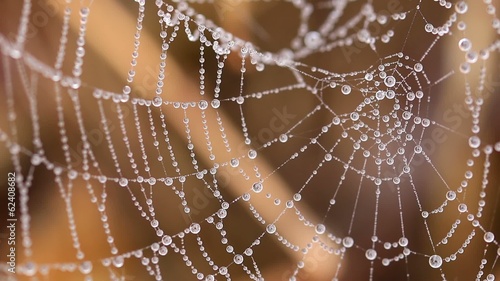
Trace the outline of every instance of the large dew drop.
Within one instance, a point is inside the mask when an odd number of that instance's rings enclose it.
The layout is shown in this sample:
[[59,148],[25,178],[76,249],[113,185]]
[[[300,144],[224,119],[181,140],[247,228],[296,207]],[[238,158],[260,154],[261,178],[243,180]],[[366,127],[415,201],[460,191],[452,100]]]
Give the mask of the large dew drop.
[[192,223],[189,228],[190,232],[194,234],[198,234],[201,230],[201,226],[197,223]]
[[365,253],[365,257],[369,260],[375,260],[377,256],[377,252],[373,249],[368,249]]
[[442,259],[441,256],[437,255],[432,255],[429,259],[429,265],[433,268],[437,268],[441,267],[442,263]]
[[478,148],[480,146],[481,142],[480,138],[477,136],[473,136],[469,138],[469,146],[472,148]]
[[318,224],[317,226],[316,224],[315,230],[317,234],[321,234],[325,233],[326,229],[326,228],[324,224]]
[[320,33],[319,33],[315,31],[311,31],[306,34],[304,38],[304,43],[307,48],[312,49],[316,49],[322,45],[323,41],[322,37],[321,37]]
[[256,183],[254,183],[252,187],[252,189],[255,193],[259,193],[263,190],[263,186],[262,183],[258,182]]
[[351,92],[351,87],[348,85],[343,85],[341,89],[341,92],[345,95],[349,95]]

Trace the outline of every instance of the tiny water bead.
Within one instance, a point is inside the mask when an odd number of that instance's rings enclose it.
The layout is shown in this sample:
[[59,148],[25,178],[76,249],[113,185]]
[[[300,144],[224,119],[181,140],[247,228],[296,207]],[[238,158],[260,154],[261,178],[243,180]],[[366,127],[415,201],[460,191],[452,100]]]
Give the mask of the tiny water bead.
[[266,231],[270,234],[274,234],[276,231],[277,230],[275,225],[273,224],[269,224],[268,226],[267,224]]
[[158,107],[160,107],[163,103],[163,101],[161,97],[159,96],[157,96],[153,98],[152,102],[153,106]]
[[463,38],[459,40],[458,45],[461,51],[467,52],[468,51],[472,48],[472,44],[468,38]]
[[258,182],[257,182],[252,185],[252,189],[255,193],[259,193],[263,190],[263,186],[262,183]]
[[494,233],[490,232],[486,232],[484,235],[484,240],[486,243],[490,243],[494,241],[495,237]]
[[343,238],[342,241],[342,245],[346,248],[350,248],[354,245],[354,241],[352,237],[346,236],[348,237]]
[[234,256],[233,260],[235,264],[242,264],[244,259],[242,255],[238,254]]
[[443,261],[441,256],[437,255],[431,255],[429,259],[429,265],[433,268],[438,268],[442,266],[442,261]]
[[341,92],[345,95],[349,95],[351,92],[351,86],[347,85],[343,85],[341,88]]
[[377,91],[375,95],[378,101],[379,100],[383,100],[385,98],[386,94],[386,92],[380,90],[378,91]]
[[128,179],[124,178],[121,178],[119,181],[119,185],[123,187],[126,187],[128,184]]
[[423,65],[420,63],[416,63],[414,66],[414,70],[417,72],[421,72],[423,69]]
[[279,137],[279,141],[283,143],[287,142],[288,140],[288,136],[285,134],[281,134]]
[[396,83],[396,79],[392,76],[387,76],[384,80],[384,84],[388,87],[393,87]]
[[172,237],[168,235],[166,235],[162,237],[162,241],[163,245],[168,246],[172,243]]
[[321,234],[325,233],[326,229],[325,225],[323,224],[317,224],[315,228],[315,230],[317,234]]
[[86,262],[82,262],[79,266],[79,269],[82,274],[88,274],[92,272],[92,267],[93,269],[92,262],[88,261],[84,261]]
[[192,223],[189,228],[189,231],[194,234],[198,234],[201,230],[201,226],[197,223]]
[[480,146],[481,142],[480,138],[477,136],[473,136],[469,138],[469,146],[472,148],[478,148]]
[[306,34],[304,38],[304,43],[307,48],[315,50],[323,44],[323,40],[320,33],[315,31],[311,31]]
[[257,151],[256,151],[252,149],[253,150],[249,150],[248,155],[249,158],[251,159],[255,159],[257,156]]
[[365,256],[367,259],[372,261],[376,259],[377,255],[377,252],[373,249],[369,249],[365,252]]
[[235,158],[232,158],[230,161],[230,166],[234,168],[238,167],[239,165],[239,160]]

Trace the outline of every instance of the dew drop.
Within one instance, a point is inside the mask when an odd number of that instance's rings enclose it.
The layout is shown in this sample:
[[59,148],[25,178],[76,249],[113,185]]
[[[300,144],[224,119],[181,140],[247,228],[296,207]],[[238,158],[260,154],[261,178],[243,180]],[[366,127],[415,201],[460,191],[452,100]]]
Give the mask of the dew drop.
[[468,6],[465,1],[461,1],[457,3],[456,2],[455,8],[456,12],[460,14],[463,14],[467,12],[468,8]]
[[356,112],[352,112],[350,115],[351,120],[353,121],[357,121],[359,118],[359,114]]
[[405,247],[407,246],[409,241],[408,240],[407,238],[403,237],[399,239],[398,243],[401,247]]
[[378,101],[379,100],[383,100],[385,97],[386,93],[384,91],[378,90],[380,91],[377,91],[375,95]]
[[239,160],[235,158],[232,158],[230,161],[230,163],[231,167],[235,168],[239,166]]
[[89,261],[84,261],[86,262],[82,262],[79,266],[79,269],[82,274],[89,274],[92,270],[92,263]]
[[259,193],[263,190],[263,186],[262,183],[258,182],[257,182],[252,185],[252,189],[255,193]]
[[414,66],[414,70],[417,72],[421,72],[423,69],[423,65],[420,63],[416,63]]
[[343,85],[341,89],[341,92],[345,95],[349,95],[351,92],[351,87],[348,85]]
[[213,99],[211,103],[212,107],[216,109],[217,107],[218,109],[220,105],[220,101],[217,99]]
[[322,234],[326,231],[326,228],[324,224],[317,224],[315,228],[316,233],[321,235]]
[[128,184],[128,180],[125,178],[121,178],[119,181],[119,185],[123,187],[126,187]]
[[201,230],[201,226],[197,223],[192,223],[189,228],[190,232],[194,234],[198,234]]
[[120,268],[124,265],[124,257],[122,256],[118,256],[114,258],[112,262],[115,267]]
[[233,258],[235,264],[239,264],[243,263],[243,259],[244,259],[242,255],[238,254],[234,256],[234,260]]
[[168,235],[166,235],[162,237],[162,241],[163,245],[168,246],[172,243],[172,237]]
[[343,238],[342,243],[345,248],[350,248],[354,245],[354,241],[352,237],[346,236],[348,237]]
[[369,260],[375,260],[377,256],[377,252],[373,249],[368,249],[365,253],[365,257]]
[[204,110],[208,108],[208,102],[206,100],[203,100],[199,101],[198,105],[200,109]]
[[458,205],[458,209],[460,213],[463,213],[467,211],[467,205],[463,203],[462,203]]
[[484,240],[486,243],[490,243],[494,241],[495,236],[494,233],[490,232],[486,232],[484,235]]
[[160,107],[162,105],[163,101],[161,97],[159,96],[157,96],[153,98],[152,102],[153,106],[158,107]]
[[255,159],[257,157],[257,153],[256,151],[252,149],[253,150],[249,150],[248,155],[249,158],[251,159]]
[[480,138],[477,136],[473,136],[469,138],[469,146],[472,148],[478,148],[480,146],[481,142]]
[[438,255],[432,255],[429,259],[429,265],[433,268],[437,268],[441,267],[442,263],[442,258]]
[[288,138],[289,137],[285,134],[281,134],[279,137],[279,141],[283,143],[287,142]]
[[393,87],[395,85],[396,81],[396,79],[392,76],[387,76],[384,80],[384,84],[388,87]]
[[461,51],[462,51],[466,52],[470,50],[472,46],[472,44],[468,38],[463,38],[459,40],[458,45]]
[[304,43],[307,48],[312,49],[316,49],[322,45],[323,41],[321,34],[315,31],[311,31],[306,34],[304,38]]
[[276,231],[276,226],[273,224],[269,224],[268,226],[267,224],[266,231],[270,234],[274,234]]

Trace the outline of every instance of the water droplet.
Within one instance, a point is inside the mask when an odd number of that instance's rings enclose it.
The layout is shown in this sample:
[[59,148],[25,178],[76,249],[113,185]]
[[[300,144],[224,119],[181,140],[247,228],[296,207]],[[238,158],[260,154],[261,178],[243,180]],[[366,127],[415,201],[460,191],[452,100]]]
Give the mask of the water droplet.
[[287,142],[288,138],[289,137],[285,134],[281,134],[279,137],[279,141],[283,143]]
[[208,108],[208,102],[206,100],[203,100],[199,101],[198,105],[200,109],[204,110]]
[[82,274],[89,274],[92,270],[92,263],[89,261],[84,261],[86,262],[82,262],[79,266],[79,269]]
[[379,100],[383,100],[385,98],[386,94],[384,91],[378,90],[380,91],[377,91],[375,95],[378,101]]
[[473,136],[469,138],[469,146],[472,148],[478,148],[480,146],[481,142],[480,138],[477,136]]
[[157,96],[153,98],[152,102],[153,106],[158,107],[160,107],[161,106],[163,102],[161,97],[159,96]]
[[189,228],[190,232],[194,234],[198,234],[201,230],[201,226],[197,223],[192,223]]
[[420,63],[416,63],[414,66],[414,70],[417,72],[421,72],[423,69],[423,65]]
[[459,204],[458,208],[459,212],[463,213],[467,211],[467,205],[463,203]]
[[442,263],[442,258],[438,255],[432,255],[429,259],[429,265],[433,268],[437,268],[441,267]]
[[408,240],[407,238],[403,237],[399,239],[398,243],[401,247],[405,247],[407,246],[409,241]]
[[490,232],[486,232],[484,235],[484,240],[486,243],[490,243],[494,241],[495,237],[494,233]]
[[353,121],[357,121],[359,118],[359,114],[356,112],[352,112],[350,115],[351,120]]
[[244,258],[243,257],[242,255],[238,254],[236,255],[235,255],[233,260],[235,264],[239,264],[243,263]]
[[323,234],[326,230],[326,229],[325,225],[321,224],[317,224],[315,228],[316,233],[319,234]]
[[257,182],[253,184],[252,189],[255,193],[259,193],[263,190],[263,186],[262,183],[258,182]]
[[239,166],[239,160],[235,158],[233,158],[230,160],[230,164],[232,168],[233,167],[234,168]]
[[150,224],[152,224],[150,225],[154,228],[158,227],[159,223],[158,220],[154,219],[153,219]]
[[346,236],[348,237],[343,238],[342,243],[345,248],[350,248],[354,245],[354,241],[352,237]]
[[465,52],[469,51],[471,49],[472,45],[471,41],[467,38],[462,38],[461,40],[460,38],[458,45],[460,49],[461,50]]
[[123,187],[126,187],[128,184],[128,179],[124,178],[121,178],[119,181],[119,185]]
[[249,158],[251,159],[255,159],[257,157],[257,153],[256,151],[252,149],[253,150],[249,150],[248,155]]
[[220,107],[220,101],[217,99],[213,99],[215,100],[212,100],[211,104],[214,109],[215,107],[215,109]]
[[349,95],[351,92],[351,87],[348,85],[343,85],[341,89],[341,92],[345,95]]
[[377,256],[377,252],[373,249],[368,249],[365,253],[365,257],[369,260],[375,260]]
[[456,199],[456,193],[453,191],[448,191],[446,195],[447,200],[452,201]]
[[456,2],[455,8],[456,12],[460,14],[463,14],[467,12],[468,8],[468,6],[465,1],[461,1],[457,3]]
[[115,267],[119,268],[123,266],[124,264],[124,257],[122,256],[118,256],[114,258],[112,262]]
[[396,79],[392,76],[387,76],[384,80],[384,84],[388,87],[393,87],[395,85],[396,81]]
[[423,218],[428,218],[429,214],[427,211],[423,211],[421,214]]
[[172,237],[168,235],[166,235],[162,237],[162,242],[165,246],[169,246],[172,242]]
[[273,224],[269,224],[268,226],[267,224],[266,231],[270,234],[274,234],[276,231],[276,226]]
[[307,48],[311,49],[315,49],[319,47],[323,44],[323,40],[320,33],[319,33],[315,31],[311,31],[306,34],[304,38],[304,43]]
[[325,161],[331,161],[332,159],[332,155],[330,153],[326,153],[324,157]]

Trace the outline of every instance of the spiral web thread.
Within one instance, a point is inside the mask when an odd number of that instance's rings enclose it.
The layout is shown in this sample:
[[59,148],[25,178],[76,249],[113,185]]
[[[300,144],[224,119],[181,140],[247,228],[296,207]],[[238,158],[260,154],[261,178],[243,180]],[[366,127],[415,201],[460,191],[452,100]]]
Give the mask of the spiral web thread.
[[[200,2],[134,1],[138,13],[130,66],[122,92],[114,92],[87,84],[82,78],[85,61],[87,24],[94,7],[82,1],[79,12],[68,8],[64,12],[56,59],[47,64],[26,50],[26,34],[33,2],[24,0],[17,35],[12,39],[0,33],[3,75],[2,96],[7,108],[0,132],[0,140],[9,156],[17,176],[20,220],[18,251],[22,258],[15,275],[9,274],[5,262],[0,269],[6,277],[23,280],[49,280],[56,272],[69,272],[81,280],[96,280],[95,270],[104,269],[111,280],[124,280],[117,272],[136,260],[150,280],[169,280],[168,256],[178,256],[191,274],[182,280],[229,280],[238,276],[253,280],[268,279],[256,252],[265,252],[263,240],[270,239],[295,258],[292,268],[282,275],[285,280],[301,279],[301,272],[307,270],[311,248],[318,246],[324,255],[334,257],[333,270],[328,280],[349,280],[349,256],[362,255],[365,279],[374,280],[377,270],[403,265],[402,281],[420,278],[411,264],[424,261],[423,271],[434,280],[455,277],[458,269],[452,266],[473,247],[483,254],[474,264],[477,280],[495,280],[500,252],[493,221],[498,197],[488,180],[497,168],[493,165],[500,149],[500,142],[487,142],[480,134],[482,108],[489,99],[488,63],[496,58],[500,44],[498,37],[479,49],[466,37],[468,2],[412,1],[399,13],[379,14],[370,1],[365,1],[347,21],[341,21],[345,11],[354,4],[349,1],[314,2],[298,1],[279,3],[300,11],[297,34],[288,47],[276,53],[264,51],[255,45],[232,35],[190,7]],[[37,234],[31,231],[33,220],[29,203],[38,199],[31,196],[36,170],[42,167],[52,174],[52,188],[59,192],[71,237],[74,254],[71,260],[46,263],[37,261],[33,248]],[[295,98],[294,93],[315,98],[315,106],[291,122],[279,135],[260,145],[252,140],[249,113],[270,97]],[[163,87],[167,80],[171,48],[180,36],[199,46],[197,92],[191,101],[175,100]],[[112,228],[107,206],[117,192],[128,194],[128,200],[157,236],[155,241],[133,250],[122,250],[113,234],[121,230]],[[141,38],[146,9],[155,10],[160,26],[161,49],[154,93],[141,97],[134,92],[135,67],[141,60]],[[431,89],[458,75],[465,77],[465,85],[456,95],[471,115],[467,131],[452,128],[433,119],[431,110],[437,94]],[[82,182],[100,221],[109,248],[107,257],[96,257],[85,251],[73,202],[77,181]],[[423,143],[432,128],[441,128],[461,141],[467,170],[452,180],[447,170],[437,164]],[[364,44],[363,52],[374,53],[378,59],[367,68],[342,72],[310,65],[304,61],[311,56],[338,52],[356,42]],[[300,161],[310,150],[320,155],[302,182],[292,183],[290,197],[281,197],[269,183],[277,174]],[[182,205],[182,211],[172,215],[189,217],[192,221],[178,232],[170,232],[157,217],[156,207],[163,204],[156,192],[164,188],[173,200]],[[253,213],[244,219],[263,226],[243,247],[233,245],[230,237],[239,230],[226,221],[238,205]],[[274,68],[291,75],[293,82],[255,92],[246,91],[248,68],[264,74]],[[42,141],[44,115],[38,114],[45,101],[49,99],[54,112],[62,161],[46,154],[49,143]],[[464,54],[457,68],[431,71],[434,63],[426,58],[445,40],[453,41],[455,50]],[[191,185],[201,185],[220,206],[202,218],[192,215]],[[322,213],[316,218],[307,217],[303,209],[303,195],[316,189],[327,189],[328,198],[321,198]],[[223,75],[232,56],[241,60],[239,92],[224,94],[225,80]],[[97,155],[90,140],[87,117],[101,125],[105,136],[106,156]],[[288,157],[263,175],[257,161],[272,149],[284,149]],[[68,57],[70,17],[80,18],[71,73],[62,71]],[[230,170],[245,183],[240,194],[228,195],[220,178],[221,170]],[[409,28],[397,52],[384,54],[382,46],[393,44],[394,30],[387,25],[388,20]],[[423,185],[414,173],[413,163],[418,156],[424,159],[423,164],[440,182],[431,186]],[[228,121],[223,113],[228,107],[238,116],[239,136],[245,143],[243,151],[226,130]],[[304,230],[300,241],[289,240],[281,222],[285,216],[297,221]],[[490,0],[478,5],[490,19],[491,25],[483,27],[496,34],[500,33],[500,21]],[[434,40],[417,48],[422,55],[415,57],[407,54],[408,44],[416,44],[412,35],[423,31]],[[392,207],[397,219],[387,222],[379,218],[384,198],[389,192],[394,200]],[[19,119],[22,110],[27,114],[32,143],[23,143]],[[206,87],[207,60],[216,60],[214,89]],[[372,217],[365,236],[355,234],[360,213]],[[435,22],[420,8],[422,4],[447,15],[444,23]],[[334,168],[340,175],[334,182],[319,184],[314,178]],[[316,8],[329,14],[317,29],[312,30],[309,24]],[[336,205],[343,200],[347,202],[346,224],[337,225]],[[217,255],[204,239],[204,232],[215,233],[221,243]],[[418,224],[423,230],[418,243],[407,235],[411,224]],[[357,102],[349,111],[342,111],[334,105],[354,96]],[[312,129],[304,125],[320,113],[330,117]],[[278,212],[272,217],[262,215],[254,200]],[[81,164],[73,165],[71,150],[75,141],[83,144],[73,149],[82,156]],[[383,227],[394,227],[398,232],[393,238],[378,234]],[[443,219],[444,234],[429,220],[445,216],[453,220]],[[50,93],[39,93],[38,86],[50,82]],[[368,26],[380,25],[383,30],[373,35]],[[347,189],[353,191],[353,200],[343,198]],[[412,207],[418,216],[408,219],[406,214]],[[184,143],[174,143],[169,137],[179,135]],[[372,203],[367,207],[362,199],[367,193]],[[68,134],[68,126],[75,126],[77,134]],[[453,240],[458,242],[450,249],[444,246]],[[174,112],[181,117],[173,120],[167,117]],[[483,213],[489,214],[493,219],[483,219]],[[469,80],[478,80],[478,85],[471,85]],[[408,199],[411,207],[404,207]]]

